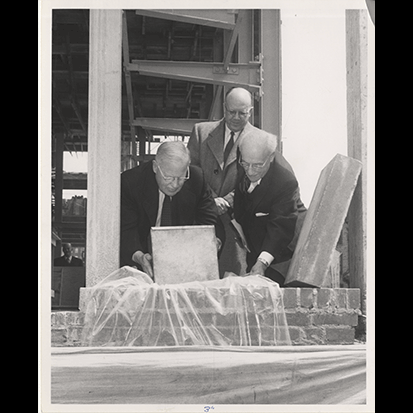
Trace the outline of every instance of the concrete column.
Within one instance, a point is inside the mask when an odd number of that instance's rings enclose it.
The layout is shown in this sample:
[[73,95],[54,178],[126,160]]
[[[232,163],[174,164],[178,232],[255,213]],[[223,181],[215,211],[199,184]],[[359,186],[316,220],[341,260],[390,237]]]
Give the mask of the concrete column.
[[99,10],[91,9],[90,14],[89,87],[88,156],[88,185],[86,273],[86,287],[91,287],[119,267],[120,223],[120,180],[121,158],[121,91],[122,69],[122,10]]
[[361,289],[361,309],[365,315],[366,285],[366,221],[367,201],[366,197],[367,191],[367,10],[346,10],[346,55],[347,77],[347,122],[348,144],[348,156],[357,159],[362,162],[362,171],[350,205],[348,216],[349,252],[350,287]]

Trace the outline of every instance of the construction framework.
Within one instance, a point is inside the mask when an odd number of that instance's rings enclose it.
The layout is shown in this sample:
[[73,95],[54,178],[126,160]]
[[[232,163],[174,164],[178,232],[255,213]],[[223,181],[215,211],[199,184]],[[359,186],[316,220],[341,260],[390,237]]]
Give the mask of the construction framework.
[[[67,231],[76,226],[68,224],[61,216],[62,191],[65,187],[62,160],[63,151],[88,151],[88,211],[85,223],[76,223],[77,230],[87,228],[86,246],[87,250],[86,284],[91,287],[104,275],[118,269],[120,183],[119,173],[154,156],[147,152],[147,142],[152,142],[157,134],[189,136],[194,123],[223,117],[223,98],[229,87],[241,86],[250,90],[254,97],[253,124],[277,135],[280,142],[282,137],[281,86],[281,10],[99,10],[75,11],[54,10],[53,73],[53,139],[55,176],[54,181],[55,211],[53,225],[63,243]],[[349,155],[362,161],[364,171],[366,163],[366,55],[366,10],[353,10],[346,13],[347,86]],[[350,256],[353,286],[360,288],[365,298],[365,200],[366,188],[365,173],[362,174],[349,214]],[[78,41],[81,31],[87,32],[87,44]],[[80,29],[59,32],[59,24]],[[79,181],[70,185],[87,186]]]

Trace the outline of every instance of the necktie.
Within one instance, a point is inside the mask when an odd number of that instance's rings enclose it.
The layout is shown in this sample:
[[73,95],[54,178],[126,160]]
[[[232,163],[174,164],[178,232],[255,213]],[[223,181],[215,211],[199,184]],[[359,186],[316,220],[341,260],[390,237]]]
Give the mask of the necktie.
[[246,194],[249,195],[248,192],[248,188],[249,188],[251,184],[251,180],[249,179],[247,175],[245,175],[243,182],[241,186],[242,191]]
[[248,190],[251,184],[251,182],[249,178],[245,175],[244,180],[244,189],[245,193],[248,193]]
[[225,163],[232,148],[234,144],[234,134],[235,134],[232,130],[231,133],[230,138],[225,148],[224,153],[224,163]]
[[171,211],[171,197],[167,195],[165,195],[165,196],[162,209],[161,217],[161,221],[160,225],[163,226],[171,226],[172,224]]

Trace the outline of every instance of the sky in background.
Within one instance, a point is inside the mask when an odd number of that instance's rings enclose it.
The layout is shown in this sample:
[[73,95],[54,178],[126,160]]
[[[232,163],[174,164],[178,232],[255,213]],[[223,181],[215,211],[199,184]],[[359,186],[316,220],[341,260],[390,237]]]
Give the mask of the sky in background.
[[346,88],[345,10],[325,10],[281,9],[282,29],[282,124],[283,154],[293,167],[299,182],[303,202],[308,208],[320,173],[324,166],[338,153],[347,155]]

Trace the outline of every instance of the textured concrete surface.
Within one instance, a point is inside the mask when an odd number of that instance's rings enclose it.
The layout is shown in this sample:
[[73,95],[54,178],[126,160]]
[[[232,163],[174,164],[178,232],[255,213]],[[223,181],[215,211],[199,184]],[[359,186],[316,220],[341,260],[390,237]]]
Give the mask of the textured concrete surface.
[[87,235],[86,286],[90,287],[98,283],[103,278],[119,267],[120,223],[120,186],[121,142],[122,42],[122,10],[90,10],[90,17],[89,95],[88,132],[88,176]]
[[213,226],[176,226],[174,227],[155,227],[151,229],[151,237],[155,282],[158,284],[169,284],[219,279],[218,261],[215,231]]
[[337,154],[322,171],[306,216],[285,282],[285,286],[303,286],[326,287],[331,286],[331,278],[329,274],[329,265],[335,253],[335,249],[357,182],[362,166],[361,161]]

